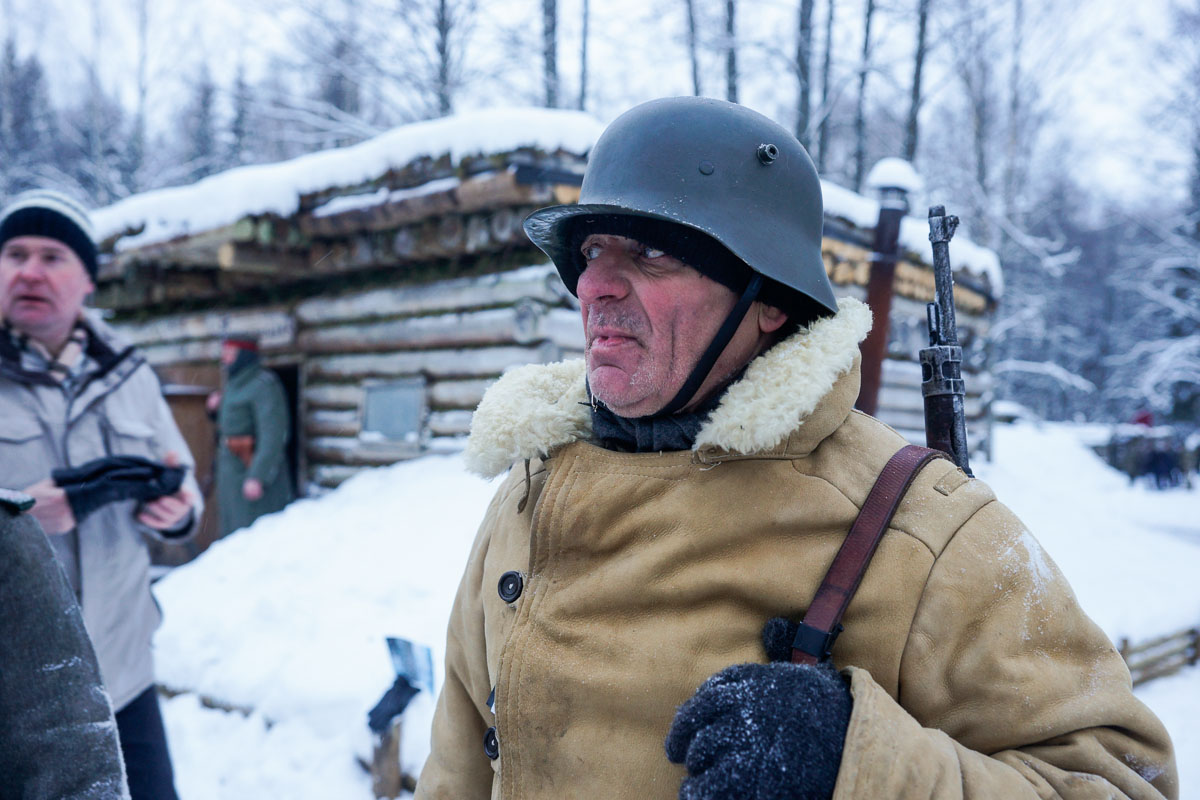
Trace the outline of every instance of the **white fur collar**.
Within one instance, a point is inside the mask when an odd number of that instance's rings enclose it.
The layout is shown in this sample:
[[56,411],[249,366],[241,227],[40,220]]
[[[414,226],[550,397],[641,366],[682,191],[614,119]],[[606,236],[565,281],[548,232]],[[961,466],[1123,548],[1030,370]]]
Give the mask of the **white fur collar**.
[[[752,453],[776,447],[812,413],[837,380],[851,369],[860,343],[871,329],[871,312],[865,304],[852,298],[841,298],[837,315],[821,320],[791,336],[751,362],[742,379],[731,385],[696,437],[694,449],[711,446],[734,452]],[[465,455],[467,466],[472,471],[489,478],[505,472],[515,461],[546,456],[552,449],[591,435],[591,420],[586,398],[584,361],[579,359],[551,364],[533,364],[511,370],[487,391],[474,415]]]

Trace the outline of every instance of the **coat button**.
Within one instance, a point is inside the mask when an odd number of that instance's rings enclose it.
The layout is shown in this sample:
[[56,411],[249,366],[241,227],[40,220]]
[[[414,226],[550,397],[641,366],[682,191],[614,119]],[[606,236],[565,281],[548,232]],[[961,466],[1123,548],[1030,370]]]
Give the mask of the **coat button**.
[[499,747],[496,729],[494,726],[488,728],[483,739],[484,751],[489,759],[494,760],[499,757]]
[[510,571],[503,574],[500,579],[498,585],[498,593],[501,599],[507,603],[513,603],[519,598],[523,590],[523,577],[518,571]]

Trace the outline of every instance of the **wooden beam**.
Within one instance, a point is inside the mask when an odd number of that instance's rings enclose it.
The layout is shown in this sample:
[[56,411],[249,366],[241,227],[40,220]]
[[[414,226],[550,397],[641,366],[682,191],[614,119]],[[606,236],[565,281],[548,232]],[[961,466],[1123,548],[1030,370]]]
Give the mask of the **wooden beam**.
[[361,409],[365,395],[363,388],[356,384],[319,384],[311,383],[305,388],[304,401],[309,408],[339,409]]
[[[842,240],[826,237],[821,244],[827,273],[834,284],[867,286],[870,274],[870,252],[868,248]],[[923,302],[931,301],[934,294],[934,282],[932,269],[909,261],[898,261],[895,268],[894,291],[898,295]],[[989,310],[989,299],[978,292],[956,283],[955,290],[955,302],[963,312],[981,314]]]
[[565,302],[569,295],[553,268],[547,265],[530,267],[482,276],[452,279],[421,285],[407,285],[336,297],[323,296],[302,302],[295,309],[296,318],[303,326],[322,325],[334,322],[371,320],[455,310],[509,305],[525,298],[541,301],[547,305],[557,305]]
[[357,466],[384,466],[422,454],[420,445],[402,442],[380,441],[366,441],[356,437],[316,437],[308,440],[306,452],[311,464],[327,463]]
[[267,306],[244,310],[169,315],[142,323],[118,323],[113,326],[137,346],[149,346],[186,340],[219,339],[228,335],[253,335],[261,339],[260,344],[265,347],[283,347],[294,340],[296,327],[295,318],[281,306]]
[[217,265],[222,271],[267,276],[285,276],[291,278],[301,277],[309,273],[311,265],[307,254],[301,254],[264,248],[255,243],[231,242],[224,242],[219,248]]
[[365,466],[354,466],[326,464],[320,464],[312,467],[309,472],[311,481],[324,488],[335,488],[347,480],[362,472],[372,468]]
[[445,411],[434,411],[429,414],[428,427],[431,433],[437,436],[464,436],[469,434],[473,411],[468,410],[449,410]]
[[358,409],[310,409],[306,415],[304,425],[305,434],[310,438],[331,436],[352,437],[357,437],[361,430],[361,415]]
[[495,382],[490,379],[442,380],[429,385],[429,397],[431,407],[441,410],[452,409],[475,410],[487,389]]
[[300,348],[310,353],[347,353],[495,344],[525,344],[545,338],[540,326],[546,310],[542,304],[530,301],[510,307],[462,313],[442,314],[365,323],[346,324],[305,330],[298,337]]
[[308,379],[316,381],[338,381],[393,377],[420,374],[435,378],[497,376],[510,366],[531,363],[548,363],[559,359],[561,350],[549,341],[535,347],[521,347],[511,346],[464,349],[445,349],[322,356],[312,358],[308,363]]

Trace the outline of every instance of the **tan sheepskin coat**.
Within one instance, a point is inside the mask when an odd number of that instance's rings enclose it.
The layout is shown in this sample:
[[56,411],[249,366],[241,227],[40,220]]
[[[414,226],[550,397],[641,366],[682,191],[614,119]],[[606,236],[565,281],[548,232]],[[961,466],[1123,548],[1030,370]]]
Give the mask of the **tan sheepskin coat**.
[[[432,750],[415,792],[419,800],[533,799],[672,800],[685,772],[665,759],[663,743],[676,709],[708,677],[730,664],[765,660],[759,632],[771,616],[800,619],[881,468],[905,440],[880,422],[851,409],[858,390],[857,345],[870,327],[870,312],[859,302],[843,300],[839,314],[793,336],[755,360],[704,425],[693,451],[638,454],[611,452],[592,445],[582,362],[529,366],[510,372],[489,391],[474,418],[468,462],[486,476],[515,467],[496,493],[473,547],[449,623],[445,681],[434,720]],[[835,793],[836,800],[890,798],[1175,798],[1178,789],[1171,745],[1159,721],[1132,695],[1127,668],[1109,640],[1081,611],[1067,582],[1030,533],[983,483],[939,459],[922,470],[902,504],[846,614],[833,659],[849,675],[854,705]],[[522,573],[524,591],[510,604],[498,596],[498,581],[509,570]],[[485,756],[484,737],[495,726],[500,756]]]

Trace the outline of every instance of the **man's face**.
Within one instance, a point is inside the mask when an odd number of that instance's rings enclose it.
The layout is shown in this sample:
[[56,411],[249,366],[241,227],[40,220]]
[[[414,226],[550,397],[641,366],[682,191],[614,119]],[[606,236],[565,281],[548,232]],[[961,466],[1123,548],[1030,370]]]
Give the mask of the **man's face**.
[[69,332],[81,312],[85,298],[95,288],[81,260],[69,247],[54,239],[37,236],[19,236],[7,241],[0,250],[0,313],[13,327],[37,340],[50,343]]
[[[589,235],[581,245],[586,265],[577,285],[586,340],[586,362],[589,384],[594,395],[621,417],[636,417],[658,412],[675,396],[738,299],[732,291],[675,258],[625,237],[613,235]],[[697,401],[753,356],[759,343],[756,304],[695,397]]]
[[237,345],[227,342],[221,343],[220,359],[220,363],[227,367],[232,365],[237,358],[240,349]]

